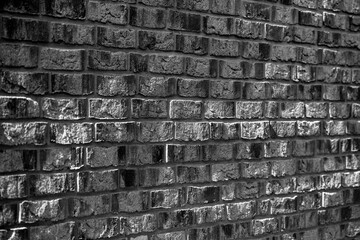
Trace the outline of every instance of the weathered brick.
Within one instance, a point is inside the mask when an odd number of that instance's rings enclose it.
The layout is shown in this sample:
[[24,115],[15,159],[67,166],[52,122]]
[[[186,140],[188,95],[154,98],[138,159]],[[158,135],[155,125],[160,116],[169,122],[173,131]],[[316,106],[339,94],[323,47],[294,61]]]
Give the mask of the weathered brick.
[[332,13],[324,12],[323,15],[324,26],[330,27],[331,28],[345,30],[347,27],[348,17],[345,15],[336,14]]
[[201,101],[183,100],[171,100],[170,103],[170,118],[173,119],[201,119],[202,109],[202,103]]
[[349,19],[349,25],[350,25],[349,27],[350,31],[355,31],[355,32],[360,30],[360,18],[356,16],[350,16]]
[[179,96],[186,97],[197,97],[204,98],[208,96],[209,88],[209,82],[208,80],[204,80],[186,79],[181,78],[177,80],[177,92]]
[[264,82],[245,82],[243,86],[243,91],[242,98],[245,99],[249,100],[253,100],[262,99],[260,100],[266,99],[268,95],[267,93],[268,83]]
[[280,219],[276,218],[265,218],[267,219],[262,219],[252,220],[252,227],[253,227],[252,231],[255,236],[265,234],[270,234],[277,233],[280,229]]
[[263,113],[264,106],[263,102],[251,102],[237,101],[236,104],[236,118],[243,119],[259,119],[263,118],[264,114],[264,111]]
[[265,27],[265,31],[266,33],[264,38],[270,41],[283,42],[288,42],[292,41],[293,37],[292,28],[286,26],[270,24],[266,24]]
[[299,20],[298,18],[298,23],[301,25],[317,27],[321,27],[323,23],[322,18],[322,14],[310,11],[299,11],[298,14]]
[[66,215],[66,211],[67,199],[55,199],[53,200],[45,200],[29,201],[25,201],[21,202],[19,207],[20,209],[20,221],[26,223],[32,223],[42,221],[57,221],[65,219]]
[[213,78],[217,76],[218,68],[218,64],[217,60],[211,59],[190,58],[186,58],[186,73],[191,76],[198,77],[209,77]]
[[155,55],[151,55],[149,58],[149,62],[148,67],[149,71],[154,73],[171,74],[182,74],[183,72],[183,61],[184,61],[183,57],[174,55],[167,56]]
[[88,68],[95,70],[126,70],[127,68],[127,54],[123,52],[113,52],[107,51],[93,50],[89,50],[88,53]]
[[338,33],[326,31],[318,31],[318,45],[321,45],[331,47],[337,47],[341,46],[343,41],[342,38],[345,36]]
[[223,57],[236,57],[240,55],[240,42],[231,40],[216,39],[212,39],[210,49],[210,55],[214,56]]
[[4,71],[0,77],[0,88],[1,90],[11,94],[14,93],[21,94],[19,93],[25,94],[42,95],[49,92],[48,91],[49,79],[49,75],[45,73],[34,73],[20,72]]
[[235,19],[234,30],[232,30],[236,36],[243,38],[256,39],[263,39],[264,37],[265,24],[261,22],[257,22],[240,19],[236,18],[238,19]]
[[257,3],[249,2],[243,2],[240,11],[241,9],[241,15],[246,18],[257,20],[262,20],[269,21],[271,17],[271,6],[269,5]]
[[38,102],[31,99],[32,98],[18,97],[1,97],[0,100],[0,119],[23,118],[30,118],[39,117],[40,112],[39,110],[39,106]]
[[165,118],[168,116],[167,111],[168,113],[167,100],[161,100],[141,99],[133,99],[131,100],[132,104],[132,112],[131,114],[133,118]]
[[227,118],[234,118],[235,116],[235,106],[234,102],[213,101],[206,101],[204,106],[204,110],[205,118],[211,119],[214,118],[218,118],[222,119]]
[[31,195],[36,196],[48,195],[66,193],[75,191],[75,173],[56,173],[54,174],[30,175],[28,178],[29,184],[30,186],[29,191]]
[[281,116],[284,118],[303,118],[305,114],[304,115],[305,108],[305,104],[302,102],[287,102],[281,104]]
[[239,179],[241,175],[240,169],[240,165],[239,164],[231,163],[222,163],[220,164],[212,164],[211,167],[211,171],[212,175],[211,177],[212,181],[216,182],[219,181],[226,181],[230,180]]
[[292,24],[297,23],[297,20],[295,16],[295,11],[293,8],[285,6],[273,6],[272,9],[272,21],[276,22],[274,23],[287,24]]
[[322,98],[322,86],[320,85],[299,85],[298,88],[298,96],[299,100],[321,100]]
[[215,122],[210,124],[210,138],[216,140],[222,139],[223,140],[229,140],[240,139],[240,127],[241,129],[240,123],[217,123]]
[[[1,7],[2,11],[14,12],[18,13],[37,14],[39,14],[40,10],[40,1],[38,0],[27,0],[23,1],[15,2],[11,0],[6,0],[1,3]],[[14,234],[17,234],[15,231]]]
[[137,123],[138,135],[138,141],[143,142],[163,142],[171,140],[175,137],[173,137],[174,134],[173,123],[168,121],[163,121],[165,122],[147,122]]
[[50,25],[51,29],[51,35],[50,40],[53,42],[58,43],[77,44],[81,44],[94,45],[95,43],[95,27],[91,26],[78,25],[72,24],[57,23],[53,23]]
[[298,136],[318,136],[321,134],[320,121],[297,121],[297,132]]
[[89,99],[89,117],[91,118],[102,119],[125,119],[128,117],[129,107],[130,109],[129,102],[125,99],[102,99],[93,98]]
[[121,217],[120,220],[120,233],[130,234],[134,234],[142,232],[150,232],[154,231],[157,227],[157,217],[153,214],[145,214],[141,216]]
[[208,165],[201,165],[189,166],[183,165],[177,167],[176,176],[177,174],[177,182],[180,183],[189,183],[206,182],[210,180],[210,166]]
[[55,236],[58,236],[64,239],[70,239],[75,237],[75,222],[64,222],[66,223],[53,224],[50,226],[39,226],[31,227],[29,230],[29,235],[31,239],[49,239]]
[[335,136],[338,135],[345,135],[347,131],[347,126],[345,121],[326,121],[324,125],[325,135]]
[[[130,17],[130,25],[140,27],[146,28],[161,29],[165,28],[166,24],[166,13],[165,9],[157,9],[146,7],[148,8],[137,7],[131,6],[130,9],[129,13]],[[124,18],[124,25],[126,22],[126,18]]]
[[139,186],[149,187],[150,186],[154,186],[167,185],[175,183],[176,181],[175,169],[171,167],[158,167],[156,168],[149,168],[143,169],[139,171]]
[[38,159],[36,150],[18,150],[6,149],[8,150],[3,149],[5,150],[0,150],[0,157],[2,160],[0,163],[0,172],[9,172],[24,171],[29,171],[36,170],[36,166]]
[[[52,74],[51,77],[51,90],[49,90],[53,93],[66,93],[72,95],[87,95],[93,93],[94,89],[94,85],[95,79],[93,75],[85,74]],[[47,87],[47,82],[46,85]]]
[[234,19],[232,18],[219,17],[211,16],[207,16],[203,18],[203,31],[207,34],[229,35],[233,34],[234,32]]
[[130,53],[130,70],[134,72],[135,73],[142,72],[144,72],[148,71],[149,56],[148,55],[144,55],[138,54]]
[[76,2],[69,0],[51,0],[45,2],[45,14],[50,16],[59,17],[64,17],[74,19],[84,19],[86,14],[86,3],[84,0],[74,1]]
[[185,53],[190,53],[198,55],[204,55],[208,53],[209,49],[209,38],[202,37],[198,36],[188,35],[176,35],[176,50]]
[[295,140],[297,141],[293,141],[293,143],[292,152],[293,156],[313,156],[314,154],[315,147],[315,143],[314,141],[300,140]]
[[2,38],[14,40],[41,42],[48,42],[50,33],[49,27],[49,23],[44,21],[38,21],[25,19],[15,18],[8,18],[4,17],[1,19],[2,23],[2,29],[1,34]]
[[182,9],[205,12],[209,10],[210,6],[210,1],[208,0],[201,0],[197,1],[187,0],[177,0],[177,8]]
[[185,141],[205,141],[209,139],[210,135],[210,125],[206,122],[179,122],[175,123],[175,138],[176,140]]
[[162,145],[136,145],[134,146],[130,146],[128,150],[129,154],[127,158],[126,163],[129,165],[135,165],[152,164],[161,163],[165,162],[165,147]]
[[268,79],[277,79],[290,80],[291,78],[291,66],[289,65],[284,64],[266,63],[265,66],[265,78]]
[[[74,147],[70,148],[61,148],[45,149],[40,151],[40,166],[41,170],[46,171],[52,171],[69,169],[73,170],[78,169],[84,166],[83,151],[82,147]],[[36,156],[32,156],[35,158],[36,161]]]
[[175,3],[175,0],[158,0],[154,1],[150,0],[140,0],[140,4],[141,3],[148,6],[164,7],[168,8],[166,7],[174,7]]
[[270,56],[270,45],[265,43],[249,42],[243,42],[241,48],[242,53],[241,54],[242,57],[248,59],[265,60],[269,60]]
[[120,226],[119,218],[115,217],[111,217],[113,218],[101,218],[84,220],[78,223],[77,230],[78,228],[78,234],[79,238],[88,239],[92,239],[107,238],[114,237],[120,234],[119,226]]
[[291,176],[295,174],[297,169],[295,160],[291,159],[289,160],[281,160],[273,161],[271,164],[271,175],[275,177]]
[[121,48],[135,48],[136,46],[136,31],[131,29],[121,29],[109,27],[97,27],[97,43],[102,46],[108,47]]
[[303,43],[316,44],[317,40],[316,30],[309,28],[298,26],[294,26],[293,29],[293,41],[297,43]]
[[297,93],[297,89],[295,85],[286,84],[278,83],[270,83],[269,86],[270,91],[271,99],[285,99],[292,100],[296,99]]
[[[174,49],[180,50],[176,48],[177,39],[181,36],[176,35],[171,32],[161,32],[143,31],[139,31],[138,34],[139,44],[139,48],[143,50],[149,49],[150,50],[172,51],[176,50]],[[128,37],[130,41],[135,43],[135,36],[131,36],[129,33]],[[134,31],[128,30],[132,33]]]
[[318,103],[315,102],[311,103],[306,103],[305,106],[305,116],[309,118],[326,118],[328,114],[328,108],[326,103]]
[[137,80],[135,76],[133,75],[124,75],[120,76],[116,75],[106,75],[104,76],[98,76],[97,79],[97,91],[99,95],[104,96],[131,96],[135,95],[137,87]]
[[88,143],[92,142],[93,138],[93,127],[91,123],[51,123],[50,126],[50,141],[59,144],[73,144]]
[[46,140],[46,135],[47,123],[43,122],[34,122],[22,123],[0,123],[0,144],[9,145],[22,145],[27,144],[44,145]]
[[4,44],[0,44],[0,66],[17,67],[33,68],[38,66],[38,47],[34,46],[22,45],[6,43],[2,43]]
[[104,122],[102,123],[96,123],[95,126],[96,130],[95,131],[96,137],[95,135],[95,140],[98,142],[113,142],[117,143],[126,142],[130,142],[134,140],[135,138],[135,123],[133,122]]
[[124,25],[128,23],[128,7],[125,5],[117,3],[107,3],[99,1],[90,1],[88,4],[88,16],[89,20],[104,23],[111,23],[115,24]]
[[188,186],[190,187],[184,187],[182,190],[184,201],[182,204],[187,204],[185,203],[191,204],[212,203],[219,201],[220,197],[220,189],[218,186],[214,186],[198,187]]
[[186,13],[177,11],[170,10],[169,13],[169,23],[168,28],[172,30],[188,31],[193,32],[200,32],[201,28],[201,15],[197,14]]
[[85,156],[86,160],[86,164],[91,167],[118,166],[122,159],[118,156],[121,154],[121,147],[88,147],[90,148],[86,148],[86,152]]
[[272,141],[264,144],[264,157],[267,158],[277,157],[276,158],[282,157],[286,157],[290,156],[291,148],[290,142],[288,141],[275,141],[277,142]]
[[268,178],[270,174],[270,167],[271,167],[269,162],[243,162],[241,166],[241,170],[242,172],[241,176],[242,176],[245,178]]
[[230,78],[235,79],[240,79],[249,77],[253,72],[252,66],[251,64],[247,62],[231,61],[222,60],[220,61],[219,62],[219,76],[226,79]]
[[23,175],[17,175],[1,176],[0,178],[0,182],[2,187],[0,191],[0,199],[10,199],[23,198],[27,196],[26,178],[26,175],[22,174]]
[[76,99],[54,98],[45,98],[43,99],[42,108],[43,114],[45,118],[53,119],[58,120],[77,120],[82,119],[86,117],[86,100],[84,99]]
[[122,169],[124,170],[120,170],[120,179],[119,184],[120,182],[120,187],[125,187],[125,188],[129,187],[133,187],[138,185],[138,172],[135,170],[137,169]]
[[270,132],[271,136],[276,137],[294,137],[296,134],[296,121],[270,121]]
[[77,182],[78,180],[77,191],[80,192],[94,192],[107,191],[116,190],[118,187],[118,170],[105,170],[103,171],[91,171],[81,172],[77,173]]
[[50,48],[44,48],[41,50],[40,57],[40,65],[43,69],[50,70],[83,70],[84,66],[84,57],[85,53],[84,50],[74,50]]
[[129,191],[127,192],[121,192],[116,194],[112,196],[112,211],[119,212],[140,212],[149,209],[149,204],[150,202],[149,197],[149,193],[145,191]]
[[258,121],[256,122],[242,122],[241,125],[241,137],[244,139],[265,139],[269,137],[269,122],[263,121]]
[[264,154],[263,145],[262,143],[257,143],[244,142],[240,143],[237,143],[235,146],[236,151],[235,158],[238,159],[258,159],[262,158]]

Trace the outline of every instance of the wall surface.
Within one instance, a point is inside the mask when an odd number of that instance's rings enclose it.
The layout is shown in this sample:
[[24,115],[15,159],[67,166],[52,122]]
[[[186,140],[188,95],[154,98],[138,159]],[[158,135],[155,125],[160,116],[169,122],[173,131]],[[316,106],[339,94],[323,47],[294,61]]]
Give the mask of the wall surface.
[[360,239],[360,0],[354,0],[136,0],[0,0],[0,61],[1,72],[0,93],[0,240],[47,239],[65,240],[69,239],[204,240],[230,239],[309,240]]

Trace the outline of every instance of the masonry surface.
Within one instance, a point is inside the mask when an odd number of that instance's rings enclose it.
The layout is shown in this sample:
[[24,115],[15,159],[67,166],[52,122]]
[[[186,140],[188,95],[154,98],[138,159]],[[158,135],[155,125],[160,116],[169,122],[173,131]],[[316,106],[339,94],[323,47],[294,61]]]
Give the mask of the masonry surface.
[[315,240],[360,239],[360,0],[116,0],[0,0],[0,240],[85,239],[150,240],[216,240],[220,239]]

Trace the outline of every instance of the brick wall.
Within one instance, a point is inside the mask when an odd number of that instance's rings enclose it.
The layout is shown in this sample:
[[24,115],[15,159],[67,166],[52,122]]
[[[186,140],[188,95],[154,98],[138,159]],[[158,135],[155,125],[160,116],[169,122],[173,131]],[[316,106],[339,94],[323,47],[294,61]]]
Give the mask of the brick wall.
[[242,239],[283,240],[300,239],[307,240],[360,239],[360,90],[360,0],[124,0],[1,0],[0,59],[1,75],[0,96],[0,240],[45,239],[193,240]]

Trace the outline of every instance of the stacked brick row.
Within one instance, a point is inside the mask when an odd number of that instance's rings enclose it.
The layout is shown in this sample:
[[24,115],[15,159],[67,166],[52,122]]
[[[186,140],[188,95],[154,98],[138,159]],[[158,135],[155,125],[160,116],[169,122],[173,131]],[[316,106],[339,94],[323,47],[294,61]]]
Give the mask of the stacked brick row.
[[299,239],[359,239],[360,232],[360,2],[356,0],[136,0],[27,0],[23,1],[1,0],[0,5],[0,229],[0,239],[12,240],[39,239],[199,240],[236,239],[286,240]]

